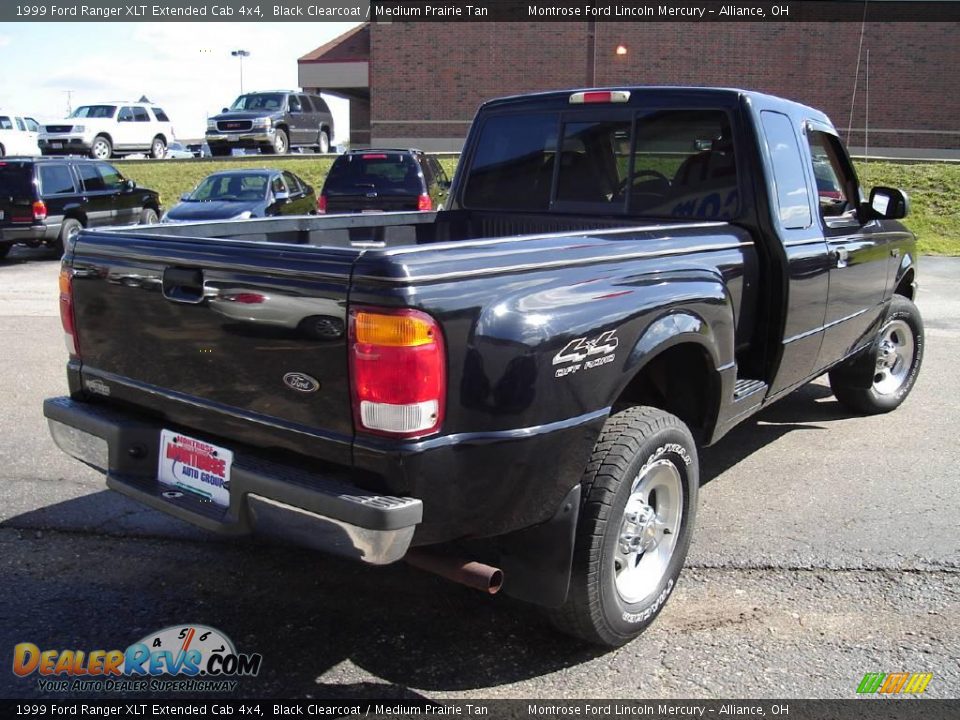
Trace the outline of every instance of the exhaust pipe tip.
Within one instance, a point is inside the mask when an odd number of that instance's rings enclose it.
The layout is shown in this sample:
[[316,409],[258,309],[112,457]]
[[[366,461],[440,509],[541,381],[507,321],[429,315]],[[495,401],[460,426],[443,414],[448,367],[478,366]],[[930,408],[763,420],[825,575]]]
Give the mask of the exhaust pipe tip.
[[475,561],[468,561],[458,558],[440,555],[428,552],[415,550],[408,552],[404,559],[411,565],[420,569],[440,576],[452,581],[491,595],[498,593],[502,589],[504,577],[501,569]]

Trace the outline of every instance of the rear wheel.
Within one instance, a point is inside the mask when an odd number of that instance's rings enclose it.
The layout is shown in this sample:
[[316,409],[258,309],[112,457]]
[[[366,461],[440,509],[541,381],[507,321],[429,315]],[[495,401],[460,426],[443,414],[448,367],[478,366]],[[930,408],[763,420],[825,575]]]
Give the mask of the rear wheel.
[[8,254],[12,248],[12,244],[0,244],[0,260],[3,260]]
[[610,417],[601,433],[582,480],[582,503],[579,517],[569,593],[564,606],[547,612],[559,630],[593,643],[610,646],[622,645],[639,635],[656,617],[674,588],[685,559],[693,529],[699,481],[696,445],[687,427],[677,417],[652,407],[633,407]]
[[140,216],[139,224],[146,225],[156,224],[159,220],[156,210],[148,207],[143,209]]
[[891,411],[902,403],[913,388],[922,362],[924,347],[924,333],[922,319],[916,306],[908,298],[894,294],[888,313],[874,342],[868,350],[831,371],[829,375],[831,387],[836,397],[842,404],[855,411],[866,414],[877,414]]
[[319,137],[319,146],[318,148],[320,153],[328,153],[330,149],[330,140],[327,131],[321,130]]
[[76,219],[72,218],[66,218],[63,222],[57,239],[53,247],[58,254],[62,255],[65,249],[75,237],[83,228],[82,223]]
[[107,137],[101,135],[95,138],[91,146],[90,153],[90,157],[99,160],[106,160],[110,159],[113,153],[112,143],[110,141]]

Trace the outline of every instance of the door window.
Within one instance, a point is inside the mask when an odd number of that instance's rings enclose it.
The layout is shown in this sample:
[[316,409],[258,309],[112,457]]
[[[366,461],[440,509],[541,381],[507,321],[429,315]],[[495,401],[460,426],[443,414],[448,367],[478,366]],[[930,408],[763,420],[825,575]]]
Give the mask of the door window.
[[288,191],[281,176],[278,175],[273,178],[271,182],[271,190],[275,193],[283,193]]
[[314,113],[314,108],[309,97],[305,95],[297,95],[300,102],[302,111],[306,113]]
[[13,124],[11,118],[7,116],[0,116],[0,129],[5,130],[13,130]]
[[23,118],[29,132],[39,132],[39,124],[35,119],[27,117],[28,118]]
[[103,178],[93,163],[84,163],[77,166],[83,186],[85,191],[90,192],[95,192],[102,191],[106,189]]
[[859,195],[858,185],[855,173],[840,145],[839,140],[829,133],[813,130],[808,133],[813,170],[817,188],[819,212],[827,228],[846,226],[858,222],[856,212]]
[[119,112],[117,118],[118,122],[130,122],[134,121],[134,111],[132,107],[122,107]]
[[810,227],[812,220],[807,190],[807,183],[797,141],[792,122],[785,114],[771,111],[762,111],[761,117],[773,170],[780,224],[785,229],[800,229]]
[[116,191],[122,188],[124,183],[124,179],[120,173],[112,166],[106,163],[96,163],[97,170],[103,181],[104,189],[112,191]]
[[150,122],[150,118],[148,114],[146,109],[142,107],[133,107],[133,117],[135,122]]
[[290,173],[285,171],[282,174],[291,194],[298,195],[302,194],[303,190],[300,183],[295,176]]
[[24,123],[22,118],[18,117],[15,118],[18,130],[26,132],[26,127]]

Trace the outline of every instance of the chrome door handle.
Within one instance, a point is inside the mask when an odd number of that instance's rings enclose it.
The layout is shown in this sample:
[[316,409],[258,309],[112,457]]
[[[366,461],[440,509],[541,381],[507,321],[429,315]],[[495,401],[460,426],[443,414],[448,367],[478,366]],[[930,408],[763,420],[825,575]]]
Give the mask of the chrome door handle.
[[849,251],[843,247],[839,247],[834,250],[834,255],[836,259],[836,266],[839,268],[843,268],[847,266],[849,258]]

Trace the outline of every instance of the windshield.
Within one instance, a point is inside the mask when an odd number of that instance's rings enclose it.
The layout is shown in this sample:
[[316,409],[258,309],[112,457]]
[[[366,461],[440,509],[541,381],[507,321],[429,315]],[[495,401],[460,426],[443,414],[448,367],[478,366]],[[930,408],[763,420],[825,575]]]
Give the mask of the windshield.
[[284,95],[277,93],[260,93],[256,94],[248,94],[240,96],[233,104],[230,109],[234,111],[267,110],[279,110],[283,108],[284,102]]
[[116,111],[116,106],[110,105],[92,105],[79,107],[68,117],[75,118],[112,118]]
[[570,212],[590,211],[605,214],[679,219],[698,218],[725,221],[739,216],[740,208],[734,145],[729,120],[722,110],[699,110],[625,111],[608,120],[596,120],[596,113],[541,113],[490,115],[484,122],[465,186],[463,200],[466,208]]
[[265,199],[269,177],[265,175],[254,175],[238,173],[229,173],[210,176],[204,179],[194,190],[186,200],[194,202],[213,201],[252,201]]

